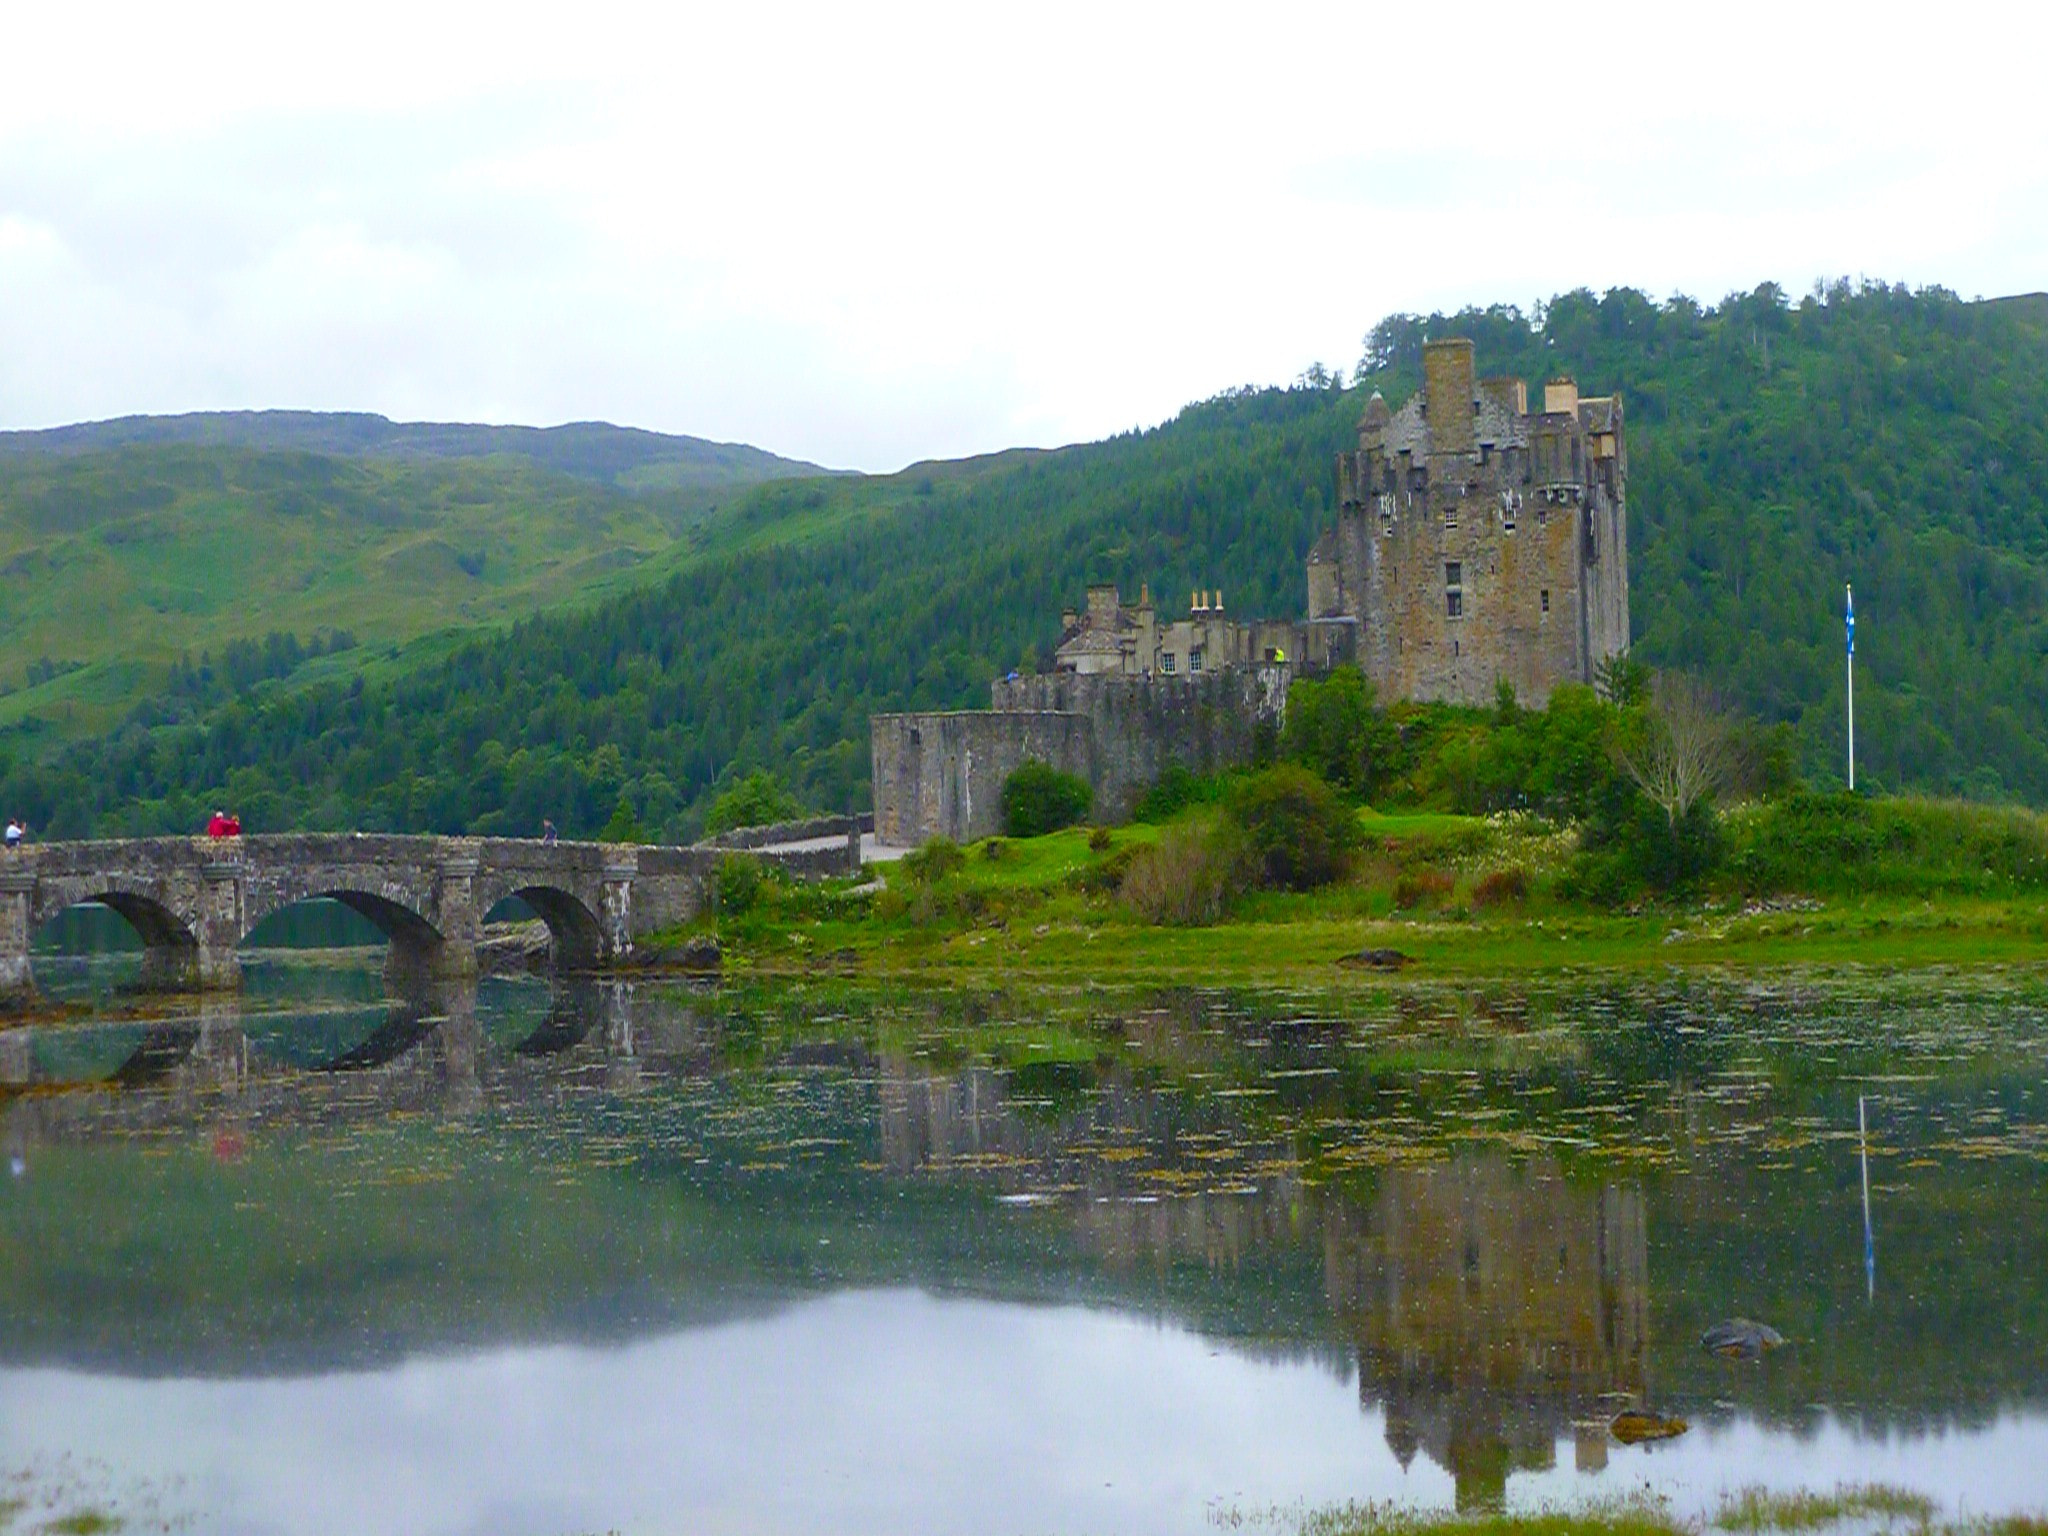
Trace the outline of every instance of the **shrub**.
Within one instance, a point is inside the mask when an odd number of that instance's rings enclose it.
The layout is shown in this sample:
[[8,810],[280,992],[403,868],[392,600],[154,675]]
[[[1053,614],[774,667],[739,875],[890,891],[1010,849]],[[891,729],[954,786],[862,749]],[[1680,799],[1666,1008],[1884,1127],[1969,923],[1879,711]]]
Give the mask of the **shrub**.
[[1618,906],[1637,893],[1680,894],[1698,887],[1721,862],[1724,846],[1719,820],[1710,801],[1698,799],[1676,820],[1647,796],[1631,792],[1587,824],[1582,834],[1583,848],[1559,887],[1564,896],[1596,905]]
[[1087,816],[1092,804],[1092,790],[1085,780],[1058,770],[1041,761],[1027,760],[1011,773],[1004,784],[1001,796],[1005,832],[1014,837],[1037,836],[1078,823]]
[[730,853],[720,858],[714,872],[714,897],[718,913],[723,916],[738,916],[751,910],[758,904],[763,884],[763,870],[760,861],[744,854]]
[[915,883],[925,886],[934,885],[965,867],[966,853],[950,839],[940,836],[929,840],[921,847],[905,855],[901,861],[904,872]]
[[1088,849],[1095,853],[1103,853],[1110,850],[1113,840],[1109,829],[1104,826],[1096,826],[1090,830],[1087,842]]
[[1411,910],[1436,906],[1451,894],[1455,884],[1454,876],[1448,871],[1431,868],[1422,868],[1403,873],[1396,881],[1393,894],[1396,909]]
[[982,847],[982,855],[985,861],[993,863],[1001,863],[1010,857],[1013,851],[1011,845],[1002,838],[989,838]]
[[736,782],[715,799],[706,815],[705,832],[710,836],[743,827],[768,825],[801,815],[802,808],[774,775],[764,770],[758,770]]
[[1305,891],[1326,884],[1343,874],[1360,837],[1354,813],[1320,777],[1294,764],[1282,764],[1250,776],[1238,784],[1227,803],[1231,819],[1242,829],[1257,877],[1266,885]]
[[615,806],[609,819],[597,835],[599,841],[608,843],[641,844],[649,840],[628,799],[622,796]]
[[1385,777],[1399,749],[1399,731],[1375,705],[1372,687],[1357,667],[1338,666],[1324,680],[1299,680],[1290,687],[1280,749],[1287,758],[1298,761],[1331,783],[1362,794],[1367,792]]
[[1501,906],[1518,905],[1526,901],[1529,894],[1530,882],[1526,871],[1517,866],[1489,872],[1474,884],[1471,897],[1472,907],[1481,910]]
[[1150,923],[1198,927],[1219,921],[1243,886],[1248,861],[1243,833],[1226,819],[1178,822],[1165,830],[1156,844],[1136,851],[1123,875],[1118,895],[1131,910]]
[[1155,783],[1137,802],[1133,811],[1133,819],[1151,824],[1160,824],[1173,820],[1192,806],[1216,803],[1220,797],[1219,780],[1198,776],[1178,763],[1168,765]]

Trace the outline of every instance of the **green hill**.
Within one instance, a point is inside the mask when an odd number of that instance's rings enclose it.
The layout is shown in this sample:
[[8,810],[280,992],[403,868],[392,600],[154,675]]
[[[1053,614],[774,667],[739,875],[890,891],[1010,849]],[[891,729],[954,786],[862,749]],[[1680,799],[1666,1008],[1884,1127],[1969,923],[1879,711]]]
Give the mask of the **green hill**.
[[209,799],[234,799],[252,824],[515,830],[551,816],[568,831],[593,831],[622,799],[650,832],[681,833],[721,776],[765,764],[820,806],[863,802],[871,709],[982,704],[989,676],[1046,654],[1059,613],[1091,578],[1150,584],[1167,602],[1192,587],[1221,588],[1236,612],[1299,613],[1304,550],[1332,515],[1332,456],[1349,443],[1367,388],[1397,401],[1413,388],[1424,334],[1474,335],[1484,372],[1574,373],[1590,392],[1622,391],[1631,418],[1631,567],[1637,652],[1655,664],[1698,667],[1759,716],[1795,725],[1812,772],[1828,773],[1840,753],[1842,582],[1858,584],[1860,762],[1874,783],[2048,803],[2048,299],[1964,303],[1946,292],[1840,286],[1793,304],[1770,286],[1707,309],[1681,297],[1659,305],[1630,290],[1562,295],[1533,317],[1509,308],[1384,321],[1371,332],[1364,383],[1347,391],[1324,379],[1204,401],[1157,429],[1048,453],[1014,454],[866,479],[815,479],[758,486],[706,516],[664,581],[354,677],[250,684],[192,710],[147,710],[102,739],[55,749],[19,730],[6,803],[50,831],[183,826]]
[[72,734],[104,729],[160,688],[171,664],[278,635],[302,638],[326,631],[379,647],[450,628],[495,624],[572,598],[587,600],[675,546],[723,496],[762,480],[820,471],[752,449],[592,425],[552,429],[396,426],[378,417],[247,413],[118,421],[32,434],[0,434],[0,629],[0,726],[38,716]]
[[0,457],[79,453],[126,447],[196,446],[397,459],[462,459],[508,455],[562,475],[624,489],[673,489],[730,487],[772,479],[829,473],[820,466],[786,459],[754,447],[591,422],[572,423],[549,428],[455,423],[395,423],[378,414],[273,410],[192,413],[168,416],[135,416],[36,431],[0,432]]

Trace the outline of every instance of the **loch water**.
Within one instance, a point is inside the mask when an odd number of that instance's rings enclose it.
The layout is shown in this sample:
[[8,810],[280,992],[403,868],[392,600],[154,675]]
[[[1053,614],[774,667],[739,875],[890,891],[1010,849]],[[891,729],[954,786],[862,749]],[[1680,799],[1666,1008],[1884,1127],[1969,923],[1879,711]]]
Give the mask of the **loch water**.
[[[1575,978],[1539,985],[1393,983],[1320,995],[1236,990],[920,989],[831,975],[719,985],[497,979],[429,998],[385,999],[373,961],[253,959],[245,994],[181,1012],[115,994],[81,1017],[0,1034],[0,1472],[27,1497],[107,1507],[138,1523],[217,1532],[1192,1532],[1350,1501],[1512,1510],[1646,1493],[1702,1517],[1730,1490],[1886,1482],[1971,1515],[2048,1508],[2048,998],[2038,978]],[[1702,1351],[1701,1330],[1733,1315],[1770,1323],[1789,1342],[1757,1362]],[[1676,1439],[1624,1445],[1608,1423],[1631,1406],[1687,1420]]]

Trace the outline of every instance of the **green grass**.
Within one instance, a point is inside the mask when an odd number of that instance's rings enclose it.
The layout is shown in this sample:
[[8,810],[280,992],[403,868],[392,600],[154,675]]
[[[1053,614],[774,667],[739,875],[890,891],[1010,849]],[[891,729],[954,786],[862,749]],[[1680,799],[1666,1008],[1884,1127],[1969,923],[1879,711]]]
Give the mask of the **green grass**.
[[1806,1531],[1820,1529],[1853,1520],[1908,1521],[1919,1527],[1928,1524],[1938,1512],[1934,1501],[1922,1494],[1884,1485],[1840,1486],[1826,1493],[1802,1490],[1790,1492],[1746,1489],[1725,1499],[1715,1518],[1717,1528],[1738,1532]]
[[[1411,959],[1410,975],[1480,976],[1619,969],[1744,969],[1777,966],[2048,966],[2048,891],[1922,896],[1887,894],[1757,901],[1726,891],[1692,903],[1615,913],[1576,907],[1549,894],[1540,876],[1564,857],[1571,837],[1523,819],[1365,813],[1376,839],[1346,882],[1311,893],[1253,892],[1238,899],[1227,921],[1208,927],[1153,926],[1115,899],[1115,875],[1129,851],[1156,841],[1160,829],[1141,824],[1113,829],[1106,848],[1091,849],[1086,828],[1031,839],[993,839],[967,847],[960,871],[934,884],[919,883],[902,866],[882,866],[884,886],[768,887],[759,908],[719,925],[730,966],[772,974],[815,969],[825,956],[868,974],[958,980],[1086,976],[1105,984],[1251,981],[1325,986],[1373,985],[1375,973],[1339,964],[1364,949],[1394,949]],[[1475,903],[1488,872],[1505,867],[1535,871],[1529,897],[1490,907]],[[1411,907],[1397,904],[1403,879],[1419,868],[1442,871],[1449,892]]]

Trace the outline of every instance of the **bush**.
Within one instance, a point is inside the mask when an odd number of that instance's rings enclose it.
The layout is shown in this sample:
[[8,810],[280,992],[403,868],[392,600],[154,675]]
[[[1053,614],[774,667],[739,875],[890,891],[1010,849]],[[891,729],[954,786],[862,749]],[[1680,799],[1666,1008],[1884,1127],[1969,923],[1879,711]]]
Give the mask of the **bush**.
[[1915,800],[1885,800],[1856,795],[1805,792],[1748,812],[1735,823],[1738,850],[1729,862],[1743,889],[1757,893],[1793,890],[1843,894],[1872,891],[1908,894],[2039,889],[2048,885],[2048,819],[2026,810]]
[[1719,820],[1711,801],[1698,800],[1677,820],[1642,794],[1631,794],[1587,824],[1583,836],[1584,847],[1560,885],[1561,894],[1596,905],[1616,907],[1638,893],[1682,894],[1697,888],[1721,863],[1724,847]]
[[1001,863],[1010,857],[1013,851],[1011,845],[1002,838],[989,838],[983,845],[982,854],[985,861],[992,863]]
[[1354,813],[1320,777],[1294,764],[1281,764],[1247,777],[1233,790],[1228,803],[1229,816],[1242,829],[1256,875],[1265,885],[1294,890],[1309,890],[1342,876],[1360,837]]
[[1092,806],[1092,790],[1085,780],[1058,770],[1041,761],[1027,760],[1011,773],[1003,787],[1001,798],[1005,832],[1012,837],[1038,836],[1083,821]]
[[1372,686],[1356,666],[1339,666],[1321,681],[1302,679],[1290,687],[1281,742],[1281,752],[1331,782],[1361,795],[1369,792],[1386,777],[1399,751],[1399,731],[1375,705]]
[[743,854],[728,853],[719,860],[714,871],[714,897],[718,913],[722,916],[738,916],[751,910],[758,904],[764,881],[763,869],[759,860]]
[[803,809],[774,775],[764,770],[758,770],[736,782],[713,801],[705,820],[705,835],[713,835],[743,827],[769,825],[799,816]]
[[1160,824],[1171,821],[1193,806],[1216,803],[1221,799],[1220,781],[1212,777],[1200,777],[1178,763],[1167,766],[1153,786],[1138,800],[1133,812],[1133,819],[1151,824]]
[[941,836],[932,838],[921,847],[905,855],[901,861],[904,872],[915,884],[931,886],[960,871],[966,864],[966,853],[950,839]]
[[630,803],[622,796],[617,803],[609,819],[596,836],[599,842],[627,844],[641,844],[647,842],[647,836]]
[[1243,886],[1248,861],[1243,833],[1229,820],[1216,818],[1202,821],[1186,821],[1167,827],[1157,843],[1136,852],[1123,876],[1118,895],[1131,910],[1150,923],[1182,926],[1201,926],[1219,921]]
[[1414,910],[1438,905],[1450,895],[1455,885],[1454,875],[1447,871],[1430,867],[1404,872],[1396,881],[1393,896],[1395,908],[1402,910]]
[[1096,826],[1090,830],[1087,842],[1088,850],[1095,853],[1109,852],[1113,840],[1110,830],[1104,826]]
[[1473,907],[1480,910],[1503,906],[1519,905],[1527,900],[1531,883],[1526,871],[1517,866],[1489,872],[1473,886],[1471,901]]

